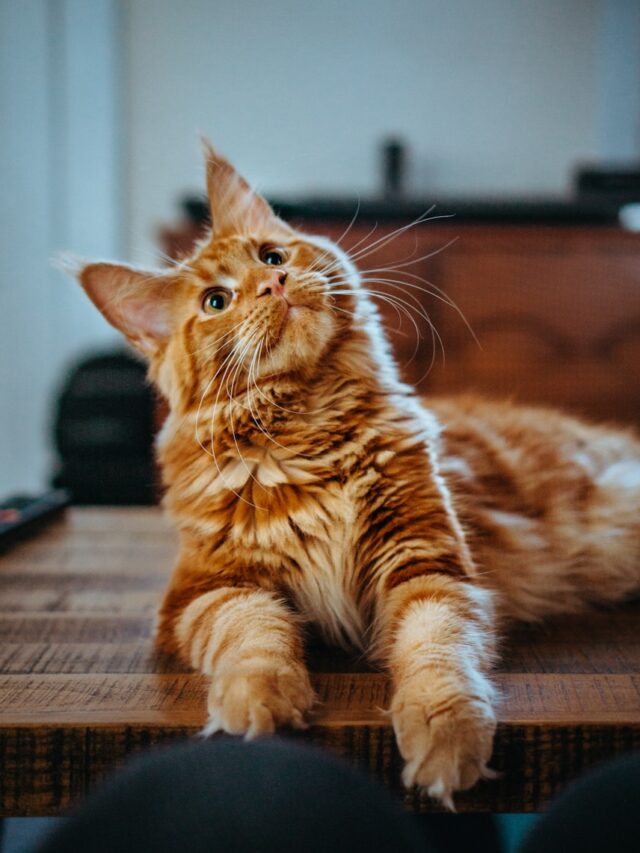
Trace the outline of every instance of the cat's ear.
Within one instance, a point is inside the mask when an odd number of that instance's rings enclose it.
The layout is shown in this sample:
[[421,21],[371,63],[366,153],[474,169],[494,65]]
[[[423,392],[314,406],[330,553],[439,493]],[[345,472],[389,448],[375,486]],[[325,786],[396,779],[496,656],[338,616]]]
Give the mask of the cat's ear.
[[169,338],[172,326],[172,313],[171,309],[174,282],[168,274],[144,272],[125,265],[106,263],[92,263],[77,270],[76,275],[85,291],[109,323],[122,332],[135,347],[148,357],[153,356]]
[[202,143],[205,157],[208,198],[214,236],[228,233],[248,233],[275,237],[291,235],[292,229],[274,213],[267,201],[251,187],[229,162],[216,151],[207,140],[203,139]]

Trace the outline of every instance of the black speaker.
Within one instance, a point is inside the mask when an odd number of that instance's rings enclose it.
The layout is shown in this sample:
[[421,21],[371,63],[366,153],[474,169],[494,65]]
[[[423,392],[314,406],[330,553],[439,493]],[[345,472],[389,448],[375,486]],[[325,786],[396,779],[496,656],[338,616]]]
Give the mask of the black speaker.
[[59,456],[59,467],[53,479],[53,485],[67,489],[71,494],[73,504],[114,505],[142,505],[156,503],[153,451],[154,394],[147,382],[145,365],[126,352],[113,352],[95,355],[81,362],[71,372],[57,402],[55,417],[55,443]]

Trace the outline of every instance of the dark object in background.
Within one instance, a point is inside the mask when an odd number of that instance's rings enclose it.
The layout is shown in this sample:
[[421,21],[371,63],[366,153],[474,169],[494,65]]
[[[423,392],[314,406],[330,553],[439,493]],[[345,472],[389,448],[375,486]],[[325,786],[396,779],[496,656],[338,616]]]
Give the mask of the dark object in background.
[[32,535],[62,514],[70,502],[69,494],[63,489],[56,489],[41,494],[19,495],[13,495],[0,502],[0,552],[14,542]]
[[146,366],[127,352],[114,352],[94,356],[80,363],[69,376],[58,402],[55,420],[55,442],[60,458],[60,466],[53,481],[54,485],[69,490],[74,504],[112,505],[146,505],[156,503],[156,477],[152,448],[154,429],[154,393],[146,381]]
[[206,227],[210,226],[210,213],[207,199],[204,195],[200,198],[190,195],[185,195],[181,201],[181,208],[187,220],[195,225],[199,227]]
[[165,256],[173,260],[178,260],[188,257],[192,254],[195,244],[207,234],[210,228],[210,215],[207,198],[196,194],[190,194],[184,196],[180,201],[180,217],[178,222],[159,229],[157,235],[158,241]]
[[382,171],[383,193],[385,198],[395,199],[403,195],[405,190],[406,168],[406,145],[400,140],[393,137],[384,141],[382,148]]
[[575,174],[575,189],[577,194],[581,196],[600,197],[604,199],[613,198],[621,202],[629,202],[640,201],[640,162],[633,167],[623,168],[614,165],[586,166],[578,168]]

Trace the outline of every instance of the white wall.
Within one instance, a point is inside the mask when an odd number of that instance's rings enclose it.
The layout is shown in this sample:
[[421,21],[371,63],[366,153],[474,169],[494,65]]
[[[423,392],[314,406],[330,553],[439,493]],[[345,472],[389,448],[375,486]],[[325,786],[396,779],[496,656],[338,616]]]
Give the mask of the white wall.
[[636,0],[602,0],[601,4],[597,97],[598,95],[599,152],[602,156],[615,160],[638,160],[640,156],[640,2]]
[[[51,299],[44,259],[49,249],[48,170],[47,134],[50,116],[44,83],[47,79],[46,16],[35,14],[38,0],[26,0],[22,5],[3,0],[0,5],[0,112],[3,122],[0,138],[0,162],[3,190],[0,194],[0,304],[0,386],[2,394],[0,409],[0,494],[21,487],[23,474],[27,489],[37,484],[45,464],[45,444],[43,440],[43,405],[48,396],[52,376],[49,363],[52,334],[48,317]],[[25,90],[28,97],[28,110],[22,98]],[[29,360],[30,368],[25,371],[23,359]]]
[[[616,105],[611,87],[621,70],[629,82],[627,46],[637,55],[638,28],[627,31],[635,0],[311,0],[181,0],[130,0],[124,4],[128,74],[128,244],[135,257],[143,262],[152,248],[150,238],[153,225],[173,214],[172,202],[181,191],[201,183],[197,133],[202,130],[261,188],[273,194],[374,192],[378,184],[377,142],[388,133],[401,134],[412,148],[414,190],[435,201],[438,194],[557,193],[565,190],[574,162],[603,155],[619,124],[629,112],[629,101]],[[603,30],[607,28],[607,47],[603,54]]]
[[86,350],[114,340],[115,336],[75,284],[51,268],[51,260],[56,251],[71,250],[89,256],[112,256],[120,252],[117,155],[118,123],[117,73],[118,7],[112,0],[0,0],[0,243],[0,495],[19,490],[37,490],[45,485],[51,472],[51,417],[54,395],[68,365]]

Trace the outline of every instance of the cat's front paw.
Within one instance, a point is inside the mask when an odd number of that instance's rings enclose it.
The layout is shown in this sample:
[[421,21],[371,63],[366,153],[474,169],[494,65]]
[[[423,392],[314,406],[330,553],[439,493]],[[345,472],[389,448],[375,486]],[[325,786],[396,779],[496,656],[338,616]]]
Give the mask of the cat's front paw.
[[423,685],[409,683],[396,692],[391,709],[391,714],[399,750],[406,763],[402,778],[406,787],[417,785],[425,789],[429,795],[441,801],[444,805],[453,810],[453,792],[470,788],[481,778],[495,778],[495,774],[487,765],[491,755],[496,725],[496,717],[490,702],[486,699],[475,696],[457,696],[448,702],[440,697],[436,705]]
[[286,662],[268,665],[249,662],[229,669],[215,678],[210,688],[208,698],[208,722],[202,733],[207,736],[221,730],[231,734],[243,734],[249,738],[273,733],[278,726],[289,726],[300,729],[306,727],[306,717],[315,699],[306,669],[302,665]]

